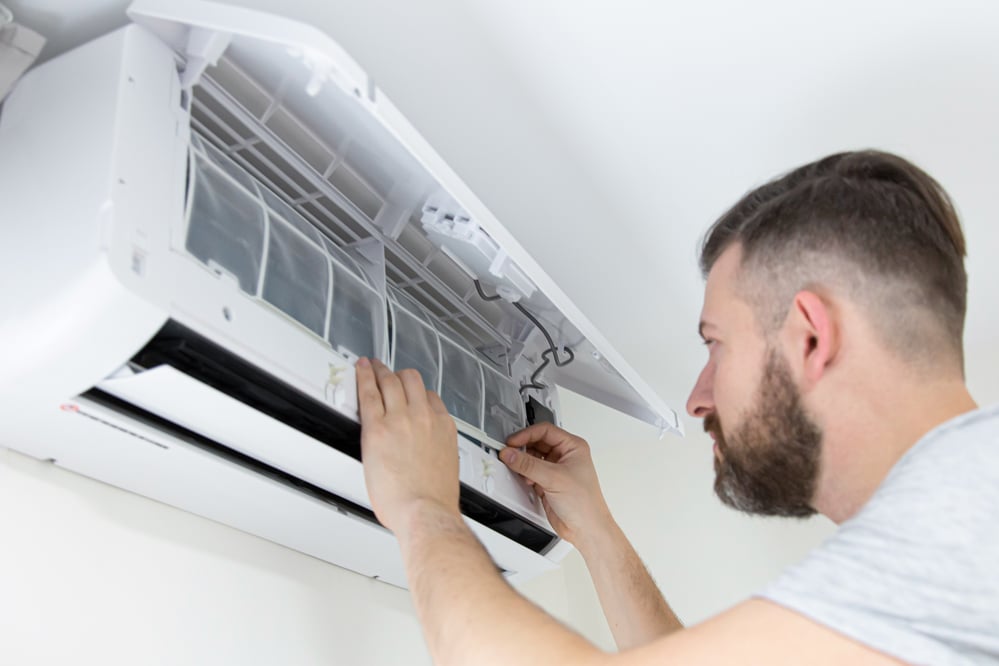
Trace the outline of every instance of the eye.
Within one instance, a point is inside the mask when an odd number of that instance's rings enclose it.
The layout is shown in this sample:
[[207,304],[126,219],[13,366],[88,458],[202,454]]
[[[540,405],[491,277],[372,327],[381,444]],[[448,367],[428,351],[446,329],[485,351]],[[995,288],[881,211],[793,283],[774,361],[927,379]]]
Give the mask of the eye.
[[703,344],[710,349],[716,342],[714,339],[708,338],[704,338],[702,341]]

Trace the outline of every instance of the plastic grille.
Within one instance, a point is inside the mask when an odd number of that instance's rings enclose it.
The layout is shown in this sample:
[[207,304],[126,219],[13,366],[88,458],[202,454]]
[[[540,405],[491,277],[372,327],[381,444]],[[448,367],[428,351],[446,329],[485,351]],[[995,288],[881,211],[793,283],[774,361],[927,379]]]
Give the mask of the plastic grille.
[[497,361],[496,347],[509,350],[514,342],[500,327],[508,315],[498,303],[486,303],[475,295],[471,280],[460,268],[425,237],[418,223],[411,217],[396,240],[383,234],[374,221],[387,204],[382,195],[339,156],[336,147],[330,146],[282,106],[281,85],[273,95],[249,78],[232,62],[223,57],[218,66],[208,72],[195,89],[191,109],[193,131],[220,150],[266,186],[279,194],[291,207],[341,247],[374,237],[385,244],[386,280],[415,298],[437,321],[475,349],[492,351],[486,358],[508,372],[508,365]]

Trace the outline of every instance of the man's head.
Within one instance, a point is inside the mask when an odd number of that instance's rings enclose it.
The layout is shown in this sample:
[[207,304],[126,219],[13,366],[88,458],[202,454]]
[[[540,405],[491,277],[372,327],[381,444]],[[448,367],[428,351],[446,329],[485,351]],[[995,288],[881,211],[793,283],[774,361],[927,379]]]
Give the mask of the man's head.
[[716,492],[728,504],[755,513],[800,516],[811,514],[819,473],[824,432],[806,399],[847,349],[859,359],[858,340],[899,365],[924,376],[963,375],[962,341],[966,296],[965,245],[959,223],[948,197],[934,180],[909,162],[891,154],[866,151],[833,155],[797,169],[747,194],[715,223],[706,235],[699,262],[707,282],[701,330],[711,354],[687,405],[691,415],[705,417],[705,427],[716,439]]

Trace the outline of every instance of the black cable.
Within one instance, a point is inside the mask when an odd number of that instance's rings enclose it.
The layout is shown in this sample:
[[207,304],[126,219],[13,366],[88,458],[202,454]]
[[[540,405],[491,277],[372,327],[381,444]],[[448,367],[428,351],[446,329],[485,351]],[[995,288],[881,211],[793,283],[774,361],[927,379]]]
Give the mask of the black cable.
[[481,284],[479,280],[475,279],[473,282],[479,295],[483,300],[488,301],[494,301],[499,300],[503,297],[499,294],[495,294],[491,296],[486,295],[482,289]]
[[[522,385],[520,388],[521,393],[527,390],[532,389],[542,390],[547,388],[547,385],[538,382],[537,378],[544,369],[546,368],[550,361],[549,357],[555,354],[554,349],[547,349],[542,354],[543,362],[536,368],[530,379],[530,383]],[[560,364],[556,361],[557,368],[569,364],[575,357],[573,351],[569,348],[565,346],[564,351],[569,355],[569,359]]]
[[[558,350],[551,336],[539,320],[518,302],[511,303],[541,331],[547,342],[549,348],[542,353],[542,362],[531,375],[530,383],[521,386],[519,390],[522,394],[525,390],[534,389],[542,390],[548,387],[538,382],[537,378],[553,359],[557,367],[562,367],[572,362],[575,358],[573,350],[566,345],[562,348],[568,358],[561,361],[558,357]],[[490,296],[485,294],[478,279],[473,281],[479,296],[486,301],[495,301],[503,298],[498,294]]]

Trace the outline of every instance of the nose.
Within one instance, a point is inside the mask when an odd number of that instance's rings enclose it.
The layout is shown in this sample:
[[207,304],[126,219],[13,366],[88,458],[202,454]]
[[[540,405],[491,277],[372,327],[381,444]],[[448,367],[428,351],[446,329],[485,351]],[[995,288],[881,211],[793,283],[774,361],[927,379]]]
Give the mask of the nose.
[[713,397],[713,375],[714,373],[713,364],[709,361],[702,370],[694,386],[688,399],[686,407],[689,415],[696,418],[702,418],[715,409]]

